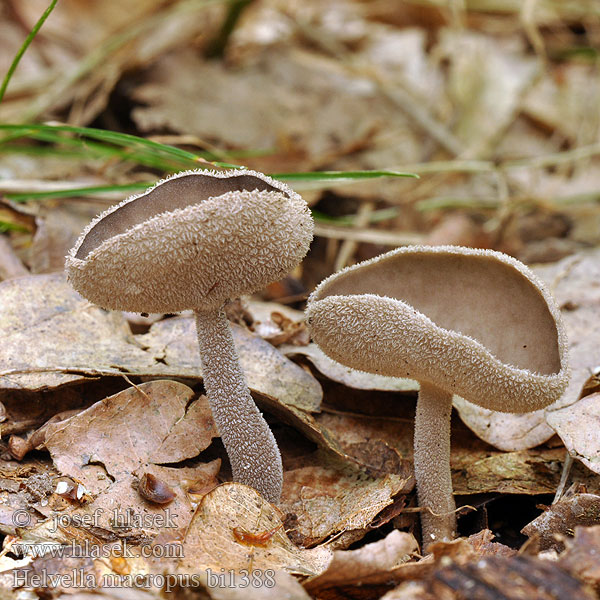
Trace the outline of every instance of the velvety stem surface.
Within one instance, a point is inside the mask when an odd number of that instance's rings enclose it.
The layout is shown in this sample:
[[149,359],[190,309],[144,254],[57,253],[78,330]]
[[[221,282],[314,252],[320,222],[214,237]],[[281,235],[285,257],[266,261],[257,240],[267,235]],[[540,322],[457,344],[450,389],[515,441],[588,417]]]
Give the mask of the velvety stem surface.
[[217,311],[196,311],[196,321],[204,383],[214,419],[231,462],[234,480],[255,487],[269,502],[278,503],[281,495],[283,474],[281,458],[275,438],[250,395],[237,355],[230,326],[223,310]]
[[456,526],[455,505],[452,493],[452,484],[450,466],[450,418],[452,406],[452,395],[431,384],[421,383],[416,412],[414,448],[414,465],[419,504],[424,509],[421,513],[421,519],[424,550],[433,541],[454,539]]

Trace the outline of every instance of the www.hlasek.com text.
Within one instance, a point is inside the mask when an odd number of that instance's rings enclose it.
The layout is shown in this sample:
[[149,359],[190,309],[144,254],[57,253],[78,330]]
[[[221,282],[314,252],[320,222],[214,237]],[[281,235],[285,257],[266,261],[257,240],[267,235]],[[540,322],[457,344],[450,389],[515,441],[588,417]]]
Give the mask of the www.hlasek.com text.
[[60,558],[64,557],[97,559],[114,557],[131,558],[138,556],[149,558],[184,558],[183,545],[179,542],[152,545],[148,544],[136,545],[135,553],[125,539],[118,548],[108,545],[103,545],[85,540],[81,542],[73,542],[66,544],[62,544],[54,542],[46,542],[38,543],[21,541],[11,545],[11,551],[19,556],[37,558],[45,557]]

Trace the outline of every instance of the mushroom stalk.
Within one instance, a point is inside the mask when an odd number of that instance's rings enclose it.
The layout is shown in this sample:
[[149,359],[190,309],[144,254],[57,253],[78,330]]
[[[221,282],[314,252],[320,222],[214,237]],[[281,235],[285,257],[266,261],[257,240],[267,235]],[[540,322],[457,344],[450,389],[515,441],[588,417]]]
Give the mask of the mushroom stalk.
[[454,539],[456,526],[455,505],[452,493],[452,485],[450,465],[450,419],[452,407],[452,394],[432,384],[420,382],[420,390],[418,398],[415,422],[414,453],[414,466],[419,505],[424,510],[421,514],[423,548],[435,541]]
[[213,417],[231,462],[234,480],[255,487],[269,502],[278,503],[281,495],[283,479],[281,456],[274,436],[250,395],[234,344],[231,329],[223,309],[195,312],[199,347],[205,387]]

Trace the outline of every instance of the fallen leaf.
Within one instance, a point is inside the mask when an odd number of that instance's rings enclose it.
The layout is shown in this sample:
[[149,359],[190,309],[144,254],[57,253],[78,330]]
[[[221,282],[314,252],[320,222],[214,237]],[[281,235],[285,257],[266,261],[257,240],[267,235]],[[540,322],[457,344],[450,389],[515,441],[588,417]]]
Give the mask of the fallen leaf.
[[[45,445],[59,471],[80,481],[91,495],[97,496],[93,502],[73,511],[71,515],[87,515],[94,526],[117,532],[175,530],[185,527],[191,517],[192,507],[181,481],[199,479],[212,472],[213,480],[217,473],[220,461],[194,467],[167,467],[155,463],[176,463],[196,456],[210,444],[213,437],[218,435],[211,418],[208,403],[204,396],[193,401],[193,391],[179,382],[158,380],[127,389],[96,404],[67,420],[48,426]],[[166,509],[144,501],[134,487],[144,473],[151,473],[175,489],[176,497]],[[194,436],[185,434],[195,430]]]
[[394,530],[383,539],[364,546],[356,550],[334,550],[333,557],[326,571],[304,583],[305,588],[312,592],[329,588],[371,585],[378,583],[385,583],[389,578],[389,571],[412,560],[413,556],[418,553],[419,548],[417,542],[412,534]]
[[534,540],[539,551],[544,551],[550,549],[561,551],[572,537],[576,527],[591,526],[600,522],[600,496],[593,494],[577,494],[565,498],[547,508],[542,514],[522,529],[523,533]]
[[[68,420],[49,425],[45,445],[50,452],[56,466],[64,473],[80,479],[91,493],[98,493],[106,487],[107,482],[100,483],[96,475],[90,477],[89,472],[98,470],[93,465],[102,465],[101,469],[114,479],[119,479],[137,469],[144,463],[153,462],[175,463],[195,456],[210,445],[212,438],[219,436],[212,420],[207,398],[202,397],[192,402],[194,391],[178,382],[167,380],[158,380],[127,389],[96,404]],[[194,429],[197,435],[187,436],[181,434]],[[193,410],[188,409],[188,404],[199,406]],[[170,440],[171,433],[175,439]]]
[[509,494],[543,494],[554,493],[558,486],[564,453],[563,449],[545,450],[527,450],[504,453],[496,452],[483,456],[467,451],[460,455],[452,454],[453,489],[455,494],[467,494],[495,492]]
[[[264,500],[254,489],[241,484],[230,483],[219,486],[204,496],[189,526],[183,542],[184,558],[179,562],[178,573],[192,573],[208,569],[218,572],[260,569],[284,570],[290,573],[305,575],[315,575],[324,571],[331,559],[332,552],[324,547],[309,549],[298,548],[289,539],[283,529],[280,511]],[[265,546],[242,544],[234,534],[235,529],[257,535],[264,532],[273,531]]]
[[600,583],[600,564],[597,557],[600,553],[600,524],[589,527],[580,526],[575,528],[573,538],[566,540],[567,549],[559,557],[557,562],[559,566],[569,571],[575,576],[593,586],[597,590]]
[[338,546],[343,546],[364,536],[372,522],[387,506],[391,505],[396,495],[409,492],[415,484],[409,474],[395,474],[377,478],[371,477],[354,468],[344,467],[324,457],[326,462],[315,460],[316,464],[288,470],[284,474],[284,488],[281,503],[281,510],[285,513],[286,523],[294,540],[304,546],[313,546],[331,537],[341,535],[337,540]]
[[453,405],[457,410],[462,421],[480,438],[498,449],[505,451],[519,451],[537,446],[549,439],[554,432],[547,424],[543,410],[535,411],[530,413],[518,414],[502,413],[479,407],[457,396],[453,396]]
[[600,474],[600,441],[597,434],[600,429],[600,393],[595,393],[584,397],[572,405],[548,413],[548,422],[553,426],[565,445],[571,456],[578,459],[591,470]]
[[[3,340],[3,351],[0,357],[0,386],[5,389],[40,391],[83,380],[86,376],[98,371],[119,376],[120,369],[131,372],[152,370],[155,359],[139,347],[132,338],[126,323],[121,314],[116,312],[109,313],[85,301],[66,282],[63,274],[34,275],[0,283],[0,334]],[[69,370],[82,371],[85,375],[65,373]]]
[[306,346],[281,345],[279,350],[288,357],[301,356],[305,357],[324,375],[330,379],[356,389],[391,391],[417,391],[419,387],[417,382],[413,380],[391,377],[359,371],[343,365],[331,359],[316,344],[312,343]]

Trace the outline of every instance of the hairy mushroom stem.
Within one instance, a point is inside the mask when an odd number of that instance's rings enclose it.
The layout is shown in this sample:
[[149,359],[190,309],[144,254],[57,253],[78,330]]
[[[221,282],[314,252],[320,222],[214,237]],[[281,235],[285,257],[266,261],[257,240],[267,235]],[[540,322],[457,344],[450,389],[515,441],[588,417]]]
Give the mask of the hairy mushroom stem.
[[418,398],[415,422],[414,449],[414,466],[419,505],[423,510],[421,517],[423,546],[424,550],[430,542],[454,539],[456,526],[455,505],[452,493],[452,485],[450,465],[450,421],[452,406],[452,394],[432,384],[420,382],[420,390]]
[[234,480],[251,486],[258,490],[264,498],[273,503],[280,502],[283,479],[283,471],[281,457],[274,435],[250,395],[236,351],[230,326],[224,311],[221,307],[216,310],[195,310],[198,340],[205,387],[214,420],[219,431],[231,463]]

